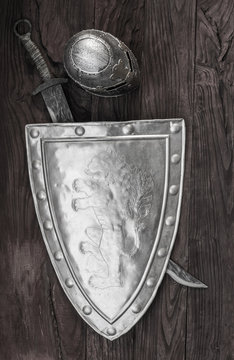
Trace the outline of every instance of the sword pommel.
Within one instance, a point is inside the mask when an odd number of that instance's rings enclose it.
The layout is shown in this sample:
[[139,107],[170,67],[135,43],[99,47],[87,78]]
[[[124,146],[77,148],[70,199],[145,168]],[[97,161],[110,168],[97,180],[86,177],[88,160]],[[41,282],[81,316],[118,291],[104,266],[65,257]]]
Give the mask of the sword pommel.
[[[74,120],[65,96],[62,88],[61,84],[67,82],[67,79],[59,78],[52,78],[50,72],[46,63],[40,51],[36,45],[31,39],[31,34],[32,26],[30,21],[26,19],[21,19],[16,22],[14,26],[14,31],[17,36],[21,41],[37,68],[44,82],[38,86],[33,92],[33,96],[34,95],[41,93],[51,118],[52,122],[74,122]],[[19,33],[18,28],[19,24],[26,24],[28,30],[23,33]]]
[[[45,81],[49,80],[51,77],[51,75],[45,60],[44,60],[40,51],[36,45],[31,39],[31,34],[32,26],[30,21],[26,19],[20,19],[15,23],[14,27],[14,31],[15,33],[21,41],[37,68],[40,74],[42,79]],[[28,31],[22,34],[19,33],[17,29],[18,29],[19,24],[21,24],[24,23],[29,27]]]

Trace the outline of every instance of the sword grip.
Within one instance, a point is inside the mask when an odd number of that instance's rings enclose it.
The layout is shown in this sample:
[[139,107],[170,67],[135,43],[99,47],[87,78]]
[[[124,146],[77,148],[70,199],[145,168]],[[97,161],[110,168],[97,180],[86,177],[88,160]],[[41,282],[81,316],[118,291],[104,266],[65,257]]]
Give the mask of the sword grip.
[[[51,79],[51,75],[45,60],[44,60],[40,51],[36,45],[31,39],[31,32],[32,26],[30,21],[26,19],[21,19],[16,22],[14,26],[14,31],[17,36],[18,36],[25,48],[29,54],[40,74],[41,78],[45,81]],[[17,30],[17,28],[20,23],[24,23],[28,25],[29,27],[29,31],[23,34],[20,34]]]

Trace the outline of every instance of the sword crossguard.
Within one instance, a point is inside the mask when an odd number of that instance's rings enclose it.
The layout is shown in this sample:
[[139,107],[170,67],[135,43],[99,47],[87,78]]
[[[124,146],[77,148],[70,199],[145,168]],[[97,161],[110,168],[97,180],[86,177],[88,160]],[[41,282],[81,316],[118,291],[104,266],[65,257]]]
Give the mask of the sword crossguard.
[[[51,118],[52,122],[74,122],[74,120],[65,96],[61,84],[65,83],[69,80],[61,78],[52,78],[48,67],[40,51],[35,43],[31,39],[31,35],[32,25],[30,21],[26,19],[19,19],[14,25],[14,31],[16,35],[21,41],[37,68],[44,82],[38,86],[33,92],[33,96],[34,95],[41,93]],[[19,28],[17,27],[21,24],[25,24],[28,29],[23,32],[19,32]]]
[[38,86],[32,93],[34,95],[36,95],[41,92],[48,88],[55,86],[59,84],[66,83],[68,82],[68,79],[62,78],[52,78],[48,80],[47,80]]

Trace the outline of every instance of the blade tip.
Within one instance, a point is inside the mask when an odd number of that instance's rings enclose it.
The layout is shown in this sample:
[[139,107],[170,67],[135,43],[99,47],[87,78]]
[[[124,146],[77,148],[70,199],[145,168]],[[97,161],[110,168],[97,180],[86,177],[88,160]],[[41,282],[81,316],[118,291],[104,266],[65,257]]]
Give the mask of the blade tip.
[[201,282],[200,281],[199,288],[207,289],[209,287],[207,285]]

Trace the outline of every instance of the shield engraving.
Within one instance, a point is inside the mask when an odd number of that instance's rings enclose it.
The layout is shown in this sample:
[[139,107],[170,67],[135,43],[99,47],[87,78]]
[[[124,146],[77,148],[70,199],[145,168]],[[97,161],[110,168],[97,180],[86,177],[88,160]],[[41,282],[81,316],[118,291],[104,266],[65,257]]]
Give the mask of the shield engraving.
[[122,122],[67,124],[43,124],[26,126],[27,151],[30,180],[37,216],[46,247],[60,283],[69,299],[79,314],[93,329],[106,338],[113,340],[125,333],[142,317],[153,300],[164,276],[174,243],[179,220],[184,169],[185,127],[183,119],[169,119],[165,120],[146,120]]

